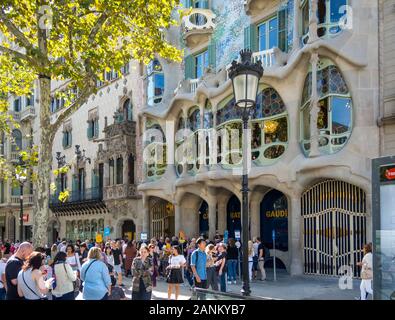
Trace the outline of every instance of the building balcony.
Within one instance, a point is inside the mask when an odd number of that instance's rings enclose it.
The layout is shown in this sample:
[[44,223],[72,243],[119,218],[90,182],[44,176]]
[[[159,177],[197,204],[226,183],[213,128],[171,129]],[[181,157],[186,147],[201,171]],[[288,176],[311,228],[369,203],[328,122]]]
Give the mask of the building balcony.
[[9,160],[12,162],[17,162],[19,161],[20,151],[11,151]]
[[208,41],[210,37],[214,30],[215,26],[214,20],[216,16],[211,9],[207,9],[193,8],[188,16],[183,17],[183,37],[188,47],[194,47],[198,45]]
[[[34,200],[33,194],[26,194],[28,195],[23,195],[23,205],[33,205],[33,198]],[[16,196],[11,196],[11,205],[14,206],[19,206],[20,204],[20,196],[18,195]]]
[[20,121],[21,117],[21,113],[17,111],[11,110],[9,110],[9,114],[12,116],[13,120],[18,121]]
[[136,196],[136,186],[133,184],[119,184],[121,185],[116,185],[108,186],[104,187],[103,194],[103,200],[107,201],[110,200],[122,199],[134,197]]
[[[279,66],[283,65],[286,60],[284,55],[285,55],[279,48],[275,47],[270,49],[257,52],[253,52],[252,57],[253,63],[256,63],[257,61],[261,61],[264,69],[270,68],[275,66]],[[230,70],[231,64],[230,64],[226,66],[226,70]],[[228,75],[227,74],[227,79],[229,79]]]
[[72,191],[67,201],[62,203],[59,199],[59,194],[52,195],[50,201],[50,206],[58,206],[74,204],[85,203],[100,202],[103,198],[103,191],[99,188],[88,188],[90,189],[86,189],[83,191]]
[[27,106],[20,114],[20,121],[27,120],[31,119],[35,117],[35,108],[32,106]]

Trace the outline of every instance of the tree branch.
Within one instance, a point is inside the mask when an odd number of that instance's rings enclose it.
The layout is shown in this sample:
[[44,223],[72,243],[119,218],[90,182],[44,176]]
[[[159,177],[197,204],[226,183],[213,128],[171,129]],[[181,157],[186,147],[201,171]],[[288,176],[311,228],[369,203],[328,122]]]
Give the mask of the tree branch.
[[94,40],[95,36],[96,36],[100,29],[106,21],[108,17],[106,12],[103,12],[100,16],[96,22],[96,23],[92,29],[88,37],[88,44],[92,44]]
[[90,96],[94,93],[94,89],[96,88],[96,81],[90,76],[86,76],[86,80],[88,83],[85,87],[83,91],[71,105],[60,114],[56,121],[56,122],[51,125],[51,132],[55,135],[58,130],[64,121],[68,118],[85,103],[86,103]]
[[4,9],[0,9],[0,19],[4,24],[7,28],[10,33],[14,35],[17,41],[28,51],[34,52],[38,52],[38,57],[44,61],[46,61],[45,57],[40,50],[31,43],[25,36],[9,19],[3,10]]
[[36,67],[39,67],[38,63],[35,60],[28,56],[22,53],[5,47],[0,45],[0,51],[11,55],[15,58],[21,59],[26,61],[30,63],[32,65]]

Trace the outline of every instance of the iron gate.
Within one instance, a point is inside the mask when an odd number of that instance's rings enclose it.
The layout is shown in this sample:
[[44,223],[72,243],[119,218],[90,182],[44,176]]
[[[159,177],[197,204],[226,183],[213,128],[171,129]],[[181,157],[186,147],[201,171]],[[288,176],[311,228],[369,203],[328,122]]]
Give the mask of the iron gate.
[[303,220],[304,254],[304,273],[309,274],[328,275],[335,276],[340,275],[339,268],[343,266],[349,266],[352,268],[354,277],[359,277],[360,271],[356,263],[362,260],[363,252],[363,246],[366,242],[366,194],[361,188],[342,181],[332,180],[326,180],[315,185],[303,193],[301,201],[301,209]]

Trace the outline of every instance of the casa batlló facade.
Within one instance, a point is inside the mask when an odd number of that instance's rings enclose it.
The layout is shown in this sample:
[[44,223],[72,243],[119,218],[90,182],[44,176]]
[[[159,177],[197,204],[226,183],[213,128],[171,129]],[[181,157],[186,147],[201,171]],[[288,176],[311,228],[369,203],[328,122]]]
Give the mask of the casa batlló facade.
[[309,0],[268,1],[250,0],[213,1],[187,1],[183,4],[192,8],[182,20],[180,29],[169,30],[167,36],[185,50],[184,62],[180,65],[158,59],[153,62],[154,75],[161,74],[158,87],[164,86],[159,100],[148,103],[142,112],[145,151],[144,181],[138,188],[143,196],[143,227],[152,237],[182,233],[190,237],[203,234],[213,238],[216,232],[236,238],[241,230],[241,141],[242,134],[241,111],[234,106],[233,90],[227,71],[233,59],[238,59],[240,49],[251,49],[254,62],[260,59],[265,71],[260,81],[256,109],[251,111],[250,132],[251,136],[249,182],[250,238],[260,236],[264,244],[273,250],[272,231],[276,234],[276,255],[290,274],[310,274],[337,275],[341,266],[351,266],[355,277],[359,276],[356,262],[360,260],[364,243],[371,241],[371,159],[380,156],[380,136],[377,120],[379,105],[378,48],[378,5],[371,1]]

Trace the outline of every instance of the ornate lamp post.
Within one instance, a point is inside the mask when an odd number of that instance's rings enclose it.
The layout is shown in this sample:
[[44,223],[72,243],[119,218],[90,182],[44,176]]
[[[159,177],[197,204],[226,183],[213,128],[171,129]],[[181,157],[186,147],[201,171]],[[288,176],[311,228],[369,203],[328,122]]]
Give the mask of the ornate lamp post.
[[256,107],[256,100],[258,91],[259,81],[263,74],[263,68],[260,60],[255,63],[252,62],[252,52],[246,49],[240,52],[241,62],[233,61],[229,72],[229,76],[232,81],[236,107],[242,108],[243,134],[243,156],[242,195],[242,228],[243,278],[242,294],[246,296],[250,295],[248,262],[249,221],[248,184],[248,143],[249,143],[247,134],[250,109]]
[[22,168],[23,168],[21,172],[16,172],[15,176],[17,181],[19,182],[20,190],[20,237],[19,237],[21,242],[25,241],[24,240],[23,229],[23,191],[24,183],[26,182],[27,178],[27,170],[25,167],[25,163],[22,158],[22,156],[19,156],[19,158],[18,165]]

